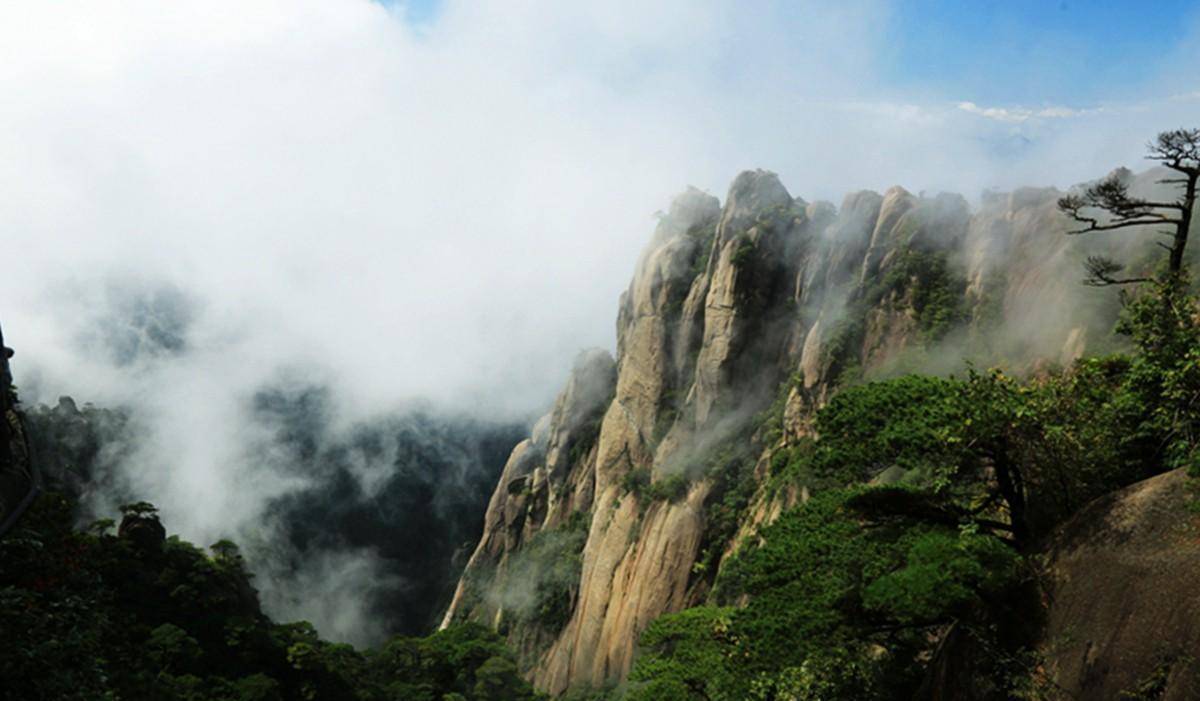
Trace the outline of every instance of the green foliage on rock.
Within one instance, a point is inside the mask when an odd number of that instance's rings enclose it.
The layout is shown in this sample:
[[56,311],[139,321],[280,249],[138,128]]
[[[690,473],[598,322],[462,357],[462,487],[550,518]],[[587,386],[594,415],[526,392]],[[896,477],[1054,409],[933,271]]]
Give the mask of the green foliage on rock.
[[770,409],[755,421],[730,436],[713,450],[703,468],[703,473],[710,483],[710,489],[704,503],[705,515],[705,528],[702,538],[700,555],[694,567],[695,572],[708,575],[709,582],[716,573],[722,557],[744,519],[758,487],[754,474],[755,460],[751,448],[754,444],[748,434],[754,427],[768,421],[772,413]]
[[635,495],[643,506],[656,501],[676,502],[686,496],[691,482],[687,475],[680,473],[676,473],[663,476],[657,480],[653,479],[651,470],[647,468],[636,468],[628,471],[623,477],[621,483],[622,493]]
[[649,486],[652,479],[652,474],[650,468],[634,468],[623,474],[621,482],[621,490],[622,494],[632,494],[636,496],[642,495]]
[[1070,369],[1021,382],[1000,372],[972,372],[963,380],[922,376],[908,376],[850,387],[834,396],[818,414],[814,426],[818,440],[798,443],[778,453],[772,461],[773,479],[818,488],[831,488],[873,480],[901,483],[935,492],[951,513],[970,513],[994,524],[1008,522],[1019,539],[1045,532],[1092,498],[1163,470],[1160,444],[1169,439],[1170,428],[1152,425],[1145,417],[1165,414],[1155,408],[1160,400],[1141,387],[1136,368],[1144,360],[1116,357],[1082,360]]
[[842,485],[868,479],[894,465],[905,470],[929,470],[954,463],[960,456],[962,442],[950,434],[963,423],[959,384],[947,379],[924,376],[908,376],[897,379],[852,387],[834,396],[818,415],[815,428],[821,439],[810,454],[804,456],[813,475],[833,479]]
[[754,242],[747,236],[744,235],[737,240],[737,245],[730,257],[730,262],[735,268],[740,269],[744,267],[751,261],[756,249]]
[[1135,296],[1128,298],[1119,330],[1132,338],[1139,352],[1132,359],[1122,388],[1131,403],[1144,410],[1136,427],[1137,436],[1161,438],[1160,451],[1166,467],[1186,467],[1195,475],[1200,474],[1200,412],[1196,411],[1200,397],[1200,305],[1186,287],[1186,274],[1163,277]]
[[[1018,553],[994,537],[912,519],[872,519],[851,505],[864,488],[824,492],[761,531],[761,546],[743,551],[725,565],[718,581],[717,599],[730,604],[745,601],[744,607],[703,607],[661,617],[647,629],[632,678],[636,682],[628,699],[901,698],[920,682],[920,660],[931,653],[931,633],[958,620],[976,621],[985,601],[1004,596],[1021,581]],[[939,597],[939,589],[954,595]]]
[[965,531],[957,533],[941,530],[935,530],[923,534],[910,544],[903,567],[875,580],[863,591],[863,604],[867,609],[883,613],[902,623],[910,624],[942,620],[949,614],[970,609],[1001,595],[1018,577],[1018,557],[1013,549],[995,538]]
[[936,341],[942,338],[950,329],[967,321],[969,317],[965,302],[966,280],[952,269],[945,253],[910,248],[904,251],[884,276],[878,294],[911,292],[911,307],[915,313],[918,327],[927,341]]
[[586,543],[589,522],[588,513],[574,512],[568,520],[560,526],[539,531],[513,556],[508,577],[501,588],[500,597],[505,609],[518,620],[528,623],[534,623],[544,630],[555,633],[569,621],[578,592],[583,548]]
[[640,640],[641,648],[649,654],[643,654],[631,675],[632,689],[624,696],[631,701],[665,701],[716,698],[727,681],[721,677],[728,666],[726,656],[729,650],[729,631],[731,608],[703,606],[685,610],[677,614],[661,617],[651,624]]
[[697,252],[690,271],[689,280],[694,280],[706,272],[711,257],[711,253],[716,233],[716,222],[707,222],[691,227],[688,231],[688,236],[695,240]]

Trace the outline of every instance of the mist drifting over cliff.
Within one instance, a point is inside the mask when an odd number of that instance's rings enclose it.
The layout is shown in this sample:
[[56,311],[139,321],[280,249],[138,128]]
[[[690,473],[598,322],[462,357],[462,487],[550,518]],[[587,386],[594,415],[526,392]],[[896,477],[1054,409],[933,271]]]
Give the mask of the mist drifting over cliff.
[[[321,388],[324,416],[313,455],[345,445],[359,427],[426,400],[444,414],[508,425],[546,409],[582,347],[613,347],[613,307],[661,208],[688,182],[719,195],[737,171],[756,166],[776,171],[796,195],[839,202],[846,191],[902,184],[912,192],[950,190],[974,197],[985,187],[1071,184],[1138,161],[1149,124],[1170,128],[1196,114],[1200,85],[1180,89],[1178,66],[1196,65],[1200,57],[1181,55],[1150,71],[1138,90],[1079,105],[980,105],[963,96],[891,84],[886,69],[891,3],[638,3],[444,3],[432,20],[412,22],[403,6],[356,0],[250,0],[224,9],[208,3],[109,2],[9,5],[0,10],[0,89],[12,97],[0,111],[0,320],[18,353],[13,365],[26,403],[52,402],[61,394],[129,409],[146,430],[119,466],[127,490],[162,507],[167,528],[200,543],[259,536],[273,504],[301,500],[320,479],[301,470],[261,399]],[[353,637],[354,624],[335,626],[336,612],[314,612],[288,587],[260,581],[279,616],[312,616],[334,634]],[[378,574],[377,552],[350,548],[292,581],[316,585],[329,571]],[[370,461],[354,478],[370,487]],[[361,598],[352,592],[335,603],[350,608]]]

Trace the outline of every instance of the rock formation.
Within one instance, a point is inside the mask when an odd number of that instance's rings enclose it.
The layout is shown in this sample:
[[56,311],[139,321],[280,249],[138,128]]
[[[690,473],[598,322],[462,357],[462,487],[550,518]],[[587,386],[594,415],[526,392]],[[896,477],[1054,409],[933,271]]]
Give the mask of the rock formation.
[[1048,548],[1046,594],[1048,608],[1041,647],[1045,675],[1068,698],[1122,698],[1143,688],[1142,698],[1181,701],[1200,697],[1200,668],[1195,657],[1200,647],[1200,603],[1190,588],[1200,575],[1200,517],[1192,506],[1195,496],[1185,471],[1179,470],[1146,480],[1090,504],[1056,532]]
[[[752,497],[737,504],[738,528],[721,524],[736,487],[730,454],[746,453],[758,479],[778,443],[805,434],[807,418],[840,382],[907,371],[951,372],[965,357],[1032,370],[1038,362],[1068,362],[1083,352],[1092,338],[1107,337],[1117,308],[1116,297],[1080,287],[1080,261],[1101,242],[1066,238],[1052,188],[986,195],[975,213],[959,195],[916,196],[901,188],[848,195],[839,208],[792,197],[774,174],[757,170],[737,176],[724,202],[693,189],[678,197],[658,225],[619,304],[616,360],[599,350],[582,356],[553,409],[513,451],[488,508],[484,532],[444,620],[478,620],[506,633],[535,684],[550,693],[620,681],[630,669],[637,636],[656,616],[702,602],[726,552],[757,525],[805,495],[801,489],[772,495],[759,478]],[[567,563],[572,575],[550,579],[536,574],[550,565],[529,556],[535,550]],[[765,429],[761,417],[774,404],[783,420],[776,429]],[[536,590],[516,597],[522,581],[536,581]],[[545,543],[569,543],[568,548],[546,548]]]

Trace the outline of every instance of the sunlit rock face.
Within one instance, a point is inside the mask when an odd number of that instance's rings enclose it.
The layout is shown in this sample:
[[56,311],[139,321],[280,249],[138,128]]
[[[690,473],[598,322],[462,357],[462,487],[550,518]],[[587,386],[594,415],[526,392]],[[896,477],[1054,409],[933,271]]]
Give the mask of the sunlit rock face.
[[[506,633],[535,684],[551,693],[623,680],[630,668],[637,636],[655,617],[703,601],[726,553],[756,528],[805,496],[807,490],[759,491],[743,511],[738,529],[718,531],[713,519],[730,481],[712,457],[733,447],[759,456],[754,471],[761,485],[772,450],[805,434],[809,416],[839,384],[911,371],[943,373],[964,370],[964,357],[983,365],[1004,364],[1019,372],[1078,357],[1094,338],[1108,338],[1118,306],[1116,295],[1081,287],[1079,263],[1090,253],[1113,250],[1111,242],[1067,238],[1053,189],[1023,189],[1010,194],[986,193],[974,210],[961,195],[915,195],[901,188],[847,195],[840,206],[794,198],[774,174],[754,170],[737,176],[722,203],[694,189],[680,195],[661,218],[618,305],[616,359],[596,353],[583,356],[554,408],[513,452],[488,507],[484,532],[443,621],[478,620]],[[549,585],[540,573],[529,596],[513,597],[527,571],[543,572],[528,551],[543,552],[545,542],[574,544],[563,556],[573,572]],[[763,431],[762,412],[776,402],[782,426]]]

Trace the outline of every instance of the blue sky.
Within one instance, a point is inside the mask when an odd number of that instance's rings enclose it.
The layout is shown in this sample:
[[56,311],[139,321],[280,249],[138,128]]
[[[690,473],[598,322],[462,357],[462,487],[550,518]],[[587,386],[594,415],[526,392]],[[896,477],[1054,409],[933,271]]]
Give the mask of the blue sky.
[[1069,102],[1078,106],[1113,99],[1168,61],[1197,19],[1200,3],[1187,0],[1120,1],[1048,0],[908,0],[898,3],[889,35],[895,42],[891,61],[883,66],[900,84],[931,85],[976,102],[1033,104]]
[[[990,105],[1037,107],[1052,105],[1085,107],[1155,96],[1142,94],[1144,78],[1178,57],[1180,46],[1200,23],[1200,0],[902,0],[890,4],[891,14],[883,17],[886,47],[878,57],[880,75],[900,91],[911,90],[932,97]],[[443,0],[382,0],[387,6],[404,6],[406,19],[419,24],[436,23]],[[802,24],[805,17],[793,14],[789,20]],[[1192,91],[1196,86],[1181,86],[1181,91]]]
[[435,19],[440,5],[439,0],[406,0],[402,2],[395,0],[380,0],[383,4],[391,6],[399,5],[403,5],[405,9],[407,18],[415,22],[426,22]]

